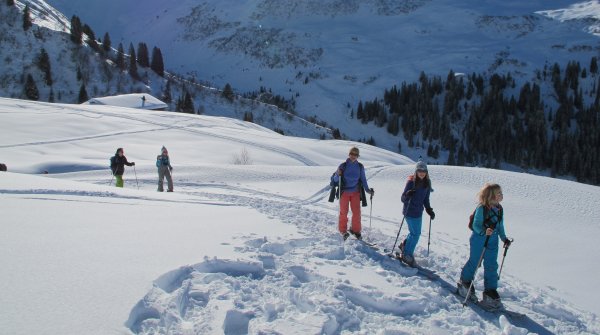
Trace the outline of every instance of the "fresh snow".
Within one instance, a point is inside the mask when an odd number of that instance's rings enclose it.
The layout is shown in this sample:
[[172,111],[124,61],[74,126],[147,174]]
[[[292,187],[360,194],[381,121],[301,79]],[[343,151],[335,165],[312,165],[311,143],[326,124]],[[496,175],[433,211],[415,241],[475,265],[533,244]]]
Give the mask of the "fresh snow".
[[562,9],[549,10],[536,12],[537,13],[560,21],[581,20],[585,20],[589,22],[588,32],[589,32],[600,37],[600,2],[593,0],[595,1],[590,1],[578,2],[569,6],[569,7]]
[[[425,216],[422,238],[416,252],[417,262],[441,275],[439,282],[428,279],[352,239],[343,244],[336,229],[338,203],[328,203],[330,175],[345,157],[353,142],[314,140],[283,136],[256,125],[232,119],[102,106],[50,104],[0,98],[0,158],[10,171],[0,174],[2,219],[0,237],[0,329],[7,334],[482,334],[596,334],[600,332],[597,281],[599,271],[594,256],[599,253],[600,191],[598,187],[543,177],[486,169],[429,165],[434,189],[431,200],[437,215],[432,227],[430,256],[426,257],[428,220]],[[486,181],[501,183],[505,195],[506,227],[508,235],[515,238],[504,265],[499,291],[509,309],[526,314],[522,320],[461,306],[461,301],[446,289],[455,283],[468,254],[467,218],[475,205],[475,194]],[[362,215],[364,237],[384,247],[392,247],[402,218],[400,196],[407,176],[413,172],[414,162],[400,155],[359,143],[369,183],[377,193]],[[169,149],[174,169],[175,193],[157,193],[155,158],[163,144]],[[137,162],[135,167],[126,167],[124,190],[110,186],[109,159],[120,146],[129,160]],[[249,155],[252,165],[232,164],[244,151]],[[481,272],[475,286],[482,291]]]

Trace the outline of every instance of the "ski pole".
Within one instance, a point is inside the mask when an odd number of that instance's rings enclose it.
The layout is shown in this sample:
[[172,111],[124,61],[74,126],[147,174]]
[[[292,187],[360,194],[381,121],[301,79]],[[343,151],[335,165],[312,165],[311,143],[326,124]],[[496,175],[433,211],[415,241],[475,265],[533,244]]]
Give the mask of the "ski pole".
[[112,168],[111,171],[111,178],[109,184],[110,187],[112,184],[112,182],[114,178],[114,174],[112,172]]
[[466,306],[468,298],[469,298],[472,288],[474,284],[474,280],[476,276],[477,271],[481,265],[484,257],[485,251],[486,249],[491,235],[486,235],[486,238],[484,244],[483,249],[473,276],[473,280],[471,280],[471,283],[468,290],[464,301],[463,302],[463,306]]
[[[342,188],[341,190],[342,182],[342,176],[338,174],[338,182],[337,193],[339,205],[338,212],[338,230],[340,229],[339,226],[339,224],[341,217],[342,198]],[[345,234],[348,232],[345,232],[341,234]]]
[[373,193],[371,193],[370,198],[370,206],[369,223],[369,232],[371,232],[371,228],[372,214],[372,205]]
[[139,189],[139,187],[137,175],[135,165],[133,165],[134,169],[134,172],[136,180],[136,184],[138,191]]
[[429,225],[428,242],[427,257],[429,256],[430,246],[431,227],[432,223],[432,218],[430,217]]
[[[406,218],[406,215],[404,215],[400,225],[400,227],[397,234],[396,239],[392,248],[390,252],[391,253],[393,254],[395,248],[398,241],[399,236],[404,222]],[[408,200],[407,209],[409,208],[412,200],[412,197]]]
[[505,258],[506,257],[509,246],[514,242],[514,239],[510,238],[506,239],[510,242],[507,247],[506,244],[505,244],[503,256],[500,268],[498,275],[498,279],[499,281],[500,277],[502,270]]

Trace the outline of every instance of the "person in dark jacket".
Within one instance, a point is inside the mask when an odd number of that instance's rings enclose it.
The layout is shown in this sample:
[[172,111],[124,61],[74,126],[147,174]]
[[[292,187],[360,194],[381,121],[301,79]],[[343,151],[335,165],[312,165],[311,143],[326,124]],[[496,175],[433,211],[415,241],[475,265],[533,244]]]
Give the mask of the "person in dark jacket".
[[127,158],[124,156],[124,152],[123,148],[118,148],[115,155],[111,159],[111,169],[116,180],[116,187],[123,187],[124,182],[122,177],[124,173],[124,165],[130,166],[134,166],[136,162],[128,162]]
[[[338,227],[345,241],[351,232],[357,239],[361,239],[361,193],[364,191],[372,195],[374,194],[374,190],[369,188],[365,175],[364,166],[358,162],[359,150],[357,147],[352,147],[349,153],[349,158],[339,166],[337,171],[332,177],[332,182],[335,184],[341,183],[340,209]],[[352,226],[349,232],[347,231],[348,215],[349,208],[352,212]]]
[[159,178],[158,183],[158,192],[164,192],[163,185],[165,177],[167,178],[168,188],[167,192],[173,192],[173,182],[171,172],[173,168],[170,163],[170,159],[169,157],[168,150],[163,146],[161,150],[161,155],[158,155],[157,158],[156,165],[158,169],[158,174]]
[[403,212],[409,229],[409,233],[406,239],[400,244],[401,260],[410,266],[417,267],[414,257],[414,251],[421,235],[422,223],[422,216],[424,208],[433,221],[435,214],[430,204],[431,182],[429,178],[427,166],[423,161],[418,161],[415,168],[415,174],[409,177],[400,200],[404,203]]

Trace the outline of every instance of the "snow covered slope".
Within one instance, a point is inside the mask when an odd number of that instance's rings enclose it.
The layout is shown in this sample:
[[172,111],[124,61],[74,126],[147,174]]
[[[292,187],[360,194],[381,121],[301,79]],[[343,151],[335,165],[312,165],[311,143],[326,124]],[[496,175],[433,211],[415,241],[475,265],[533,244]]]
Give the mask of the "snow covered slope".
[[[242,1],[231,0],[166,2],[159,0],[145,1],[143,7],[132,1],[110,0],[73,1],[69,0],[47,0],[68,16],[76,14],[100,33],[108,31],[114,40],[141,41],[160,46],[170,69],[177,73],[195,74],[219,87],[228,83],[241,92],[257,90],[261,86],[272,88],[275,93],[290,98],[296,94],[297,108],[302,115],[317,115],[332,125],[346,109],[346,104],[374,98],[393,85],[406,81],[416,81],[421,71],[431,74],[445,76],[451,69],[459,73],[511,72],[517,81],[534,79],[536,69],[542,69],[546,62],[564,64],[572,60],[579,60],[586,65],[592,56],[597,55],[597,37],[587,32],[598,7],[595,2],[581,3],[572,0],[548,1],[409,0],[397,1],[322,0]],[[578,8],[588,14],[570,15]]]
[[[542,177],[486,169],[430,166],[434,190],[431,201],[437,215],[432,227],[431,254],[426,258],[428,220],[424,221],[424,234],[416,253],[418,262],[440,274],[440,281],[430,281],[351,239],[343,244],[336,231],[337,203],[327,203],[329,177],[354,143],[285,137],[254,124],[223,118],[98,106],[48,104],[0,98],[0,161],[8,165],[9,173],[0,173],[0,200],[3,220],[0,224],[0,328],[10,334],[146,334],[155,333],[188,334],[452,334],[456,333],[523,334],[596,334],[600,332],[597,283],[598,271],[593,255],[599,254],[600,188]],[[524,319],[512,319],[463,306],[458,299],[444,288],[455,281],[468,253],[467,217],[474,207],[476,191],[488,180],[503,185],[507,233],[516,239],[506,258],[499,291],[508,307],[528,316]],[[364,236],[386,247],[392,247],[402,216],[399,197],[407,176],[413,172],[415,163],[403,156],[359,143],[370,186],[377,192],[363,216]],[[154,160],[163,144],[169,149],[174,169],[175,193],[157,193]],[[111,187],[107,159],[121,146],[129,160],[137,165],[126,169],[124,190]],[[232,164],[246,150],[253,164]],[[481,291],[481,277],[475,287]]]

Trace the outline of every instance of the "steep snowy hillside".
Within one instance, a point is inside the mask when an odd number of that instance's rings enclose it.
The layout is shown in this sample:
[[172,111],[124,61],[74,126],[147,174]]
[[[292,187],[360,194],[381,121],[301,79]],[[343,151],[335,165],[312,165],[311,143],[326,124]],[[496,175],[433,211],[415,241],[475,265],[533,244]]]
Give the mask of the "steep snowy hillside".
[[[288,0],[280,1],[190,1],[171,3],[155,0],[145,2],[144,6],[122,1],[92,1],[84,6],[80,2],[64,0],[49,1],[65,12],[80,15],[102,29],[125,40],[144,41],[162,46],[171,70],[195,78],[211,86],[221,88],[229,82],[237,93],[271,90],[266,95],[285,99],[300,116],[339,131],[344,138],[372,143],[392,151],[399,151],[413,159],[428,155],[434,162],[455,164],[457,152],[462,146],[469,152],[473,144],[461,137],[473,108],[485,105],[478,99],[460,98],[452,108],[445,92],[430,101],[447,115],[446,109],[456,109],[457,113],[451,117],[453,139],[423,139],[423,129],[417,129],[416,140],[404,130],[396,134],[387,128],[384,120],[377,126],[372,122],[364,124],[357,120],[359,102],[384,100],[384,91],[404,82],[419,84],[421,74],[446,78],[452,73],[460,77],[481,76],[482,90],[490,93],[494,75],[509,76],[508,86],[503,93],[508,105],[511,98],[519,99],[524,83],[539,85],[540,98],[547,129],[561,128],[551,123],[558,110],[568,110],[567,117],[573,119],[585,108],[591,108],[597,89],[597,74],[590,75],[592,57],[599,55],[598,37],[592,34],[598,11],[597,2],[557,1],[433,1],[419,0],[385,1]],[[597,180],[590,174],[580,177],[572,166],[557,173],[546,158],[544,163],[521,162],[505,158],[501,163],[484,165],[569,178],[587,182]],[[560,70],[562,85],[568,87],[565,70],[570,61],[579,64],[572,93],[557,93],[552,70],[555,63]],[[545,150],[555,138],[565,138],[573,134],[557,134],[547,131]],[[383,107],[383,118],[396,118],[389,105]],[[430,155],[427,148],[441,147],[441,154]],[[566,106],[571,96],[578,107]],[[535,138],[536,134],[524,134],[524,140]],[[464,80],[465,90],[474,83]],[[407,116],[400,116],[400,122],[406,122]],[[445,124],[451,122],[436,115]],[[575,133],[582,133],[581,129],[570,129]],[[209,107],[207,114],[216,115]],[[483,165],[480,160],[470,165]]]
[[[570,60],[589,60],[590,55],[596,54],[597,38],[585,32],[582,22],[559,22],[534,13],[541,11],[567,7],[575,1],[486,1],[465,0],[459,1],[434,1],[416,0],[394,1],[323,1],[301,0],[240,2],[236,1],[215,1],[166,3],[156,0],[145,2],[143,6],[121,1],[92,1],[83,5],[78,1],[50,0],[50,4],[69,14],[78,14],[102,31],[107,31],[126,40],[151,42],[164,48],[173,71],[194,73],[220,87],[229,82],[239,91],[255,90],[260,86],[266,86],[289,98],[298,93],[298,110],[306,115],[317,115],[329,122],[338,121],[338,113],[345,110],[346,104],[373,97],[384,89],[405,80],[414,82],[422,70],[431,74],[446,75],[450,69],[464,73],[492,71],[517,73],[527,79],[533,78],[533,70],[541,68],[546,61],[565,63]],[[186,50],[202,50],[192,54]],[[502,65],[494,65],[500,60]]]
[[[359,145],[369,184],[377,193],[362,214],[364,236],[386,248],[393,246],[402,217],[399,198],[407,176],[414,173],[414,162],[400,155],[371,146],[344,141],[323,141],[283,136],[251,123],[224,118],[106,107],[54,104],[0,98],[0,157],[10,172],[0,172],[0,199],[2,214],[0,241],[0,329],[8,334],[437,334],[599,334],[597,278],[600,274],[592,256],[599,253],[600,188],[567,181],[488,169],[441,166],[429,166],[434,190],[430,199],[437,215],[431,223],[431,251],[427,254],[428,219],[424,221],[422,238],[415,254],[420,264],[436,272],[439,277],[429,279],[352,239],[343,243],[336,228],[338,203],[328,203],[329,177],[352,145]],[[499,291],[507,307],[526,316],[489,313],[477,307],[463,307],[460,300],[450,291],[467,256],[469,232],[465,224],[480,187],[489,180],[503,185],[506,231],[515,240],[505,259]],[[157,193],[155,158],[163,144],[169,149],[175,181],[175,193]],[[128,159],[137,165],[125,168],[125,189],[113,188],[107,161],[117,147],[123,147]],[[233,162],[245,149],[253,163],[243,166]],[[483,290],[481,272],[476,281],[477,292]]]
[[[167,95],[171,98],[167,101],[170,110],[176,110],[179,101],[189,92],[195,101],[190,112],[226,116],[241,119],[248,118],[259,124],[289,135],[317,138],[332,138],[332,130],[315,124],[272,105],[238,97],[234,100],[224,98],[221,91],[203,86],[199,84],[168,73],[163,78],[149,68],[138,66],[137,76],[130,75],[129,66],[120,69],[116,63],[118,56],[117,44],[123,44],[126,53],[130,42],[113,43],[110,50],[94,50],[90,45],[88,36],[84,35],[83,44],[74,44],[70,38],[70,20],[45,2],[41,1],[16,1],[15,5],[10,7],[4,3],[0,4],[0,31],[2,46],[0,50],[0,96],[53,102],[78,103],[84,91],[88,98],[99,97],[124,93],[148,93],[165,100]],[[26,30],[22,28],[23,12],[26,4],[29,4],[32,27]],[[46,55],[46,61],[42,62],[42,55]],[[128,61],[129,54],[122,54]],[[98,30],[97,37],[104,35]],[[135,47],[138,43],[131,43]]]

